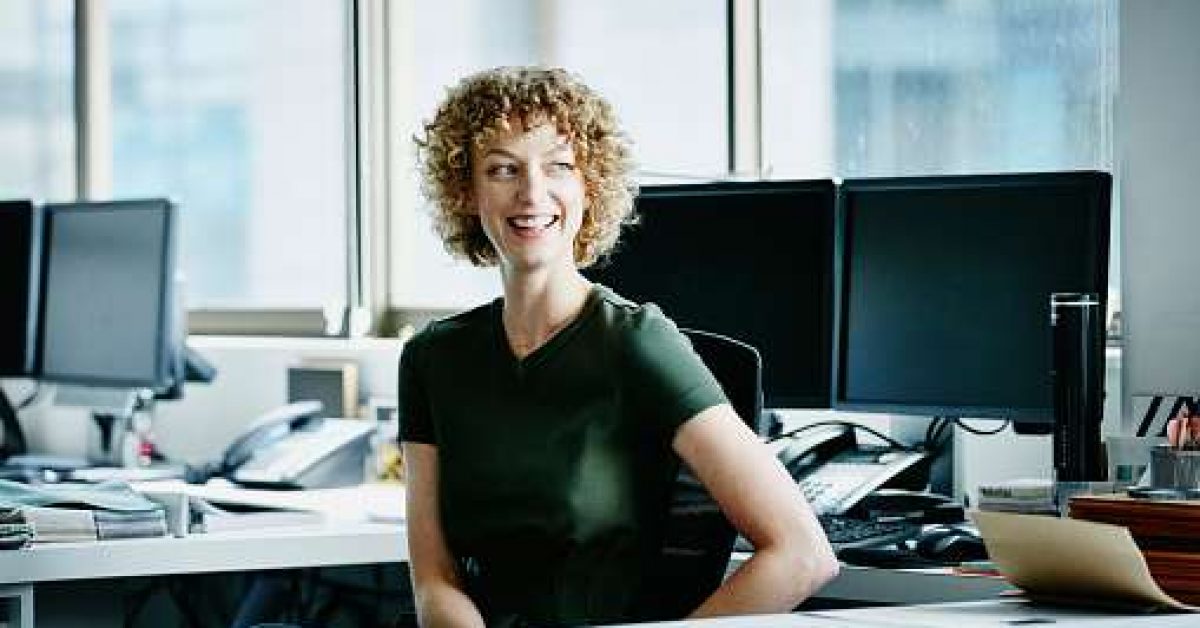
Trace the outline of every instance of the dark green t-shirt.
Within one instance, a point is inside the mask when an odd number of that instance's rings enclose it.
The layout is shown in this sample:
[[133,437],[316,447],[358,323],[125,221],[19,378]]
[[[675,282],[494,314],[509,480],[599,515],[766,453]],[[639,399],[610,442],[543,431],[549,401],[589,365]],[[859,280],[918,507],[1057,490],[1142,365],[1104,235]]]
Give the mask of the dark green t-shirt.
[[490,624],[577,624],[638,620],[643,576],[659,553],[668,492],[680,463],[669,446],[677,427],[702,410],[726,401],[722,390],[681,333],[654,305],[637,306],[596,284],[578,318],[521,361],[511,353],[502,325],[502,300],[432,324],[407,342],[401,357],[399,391],[402,440],[438,446],[441,517],[449,548],[457,559],[471,595]]

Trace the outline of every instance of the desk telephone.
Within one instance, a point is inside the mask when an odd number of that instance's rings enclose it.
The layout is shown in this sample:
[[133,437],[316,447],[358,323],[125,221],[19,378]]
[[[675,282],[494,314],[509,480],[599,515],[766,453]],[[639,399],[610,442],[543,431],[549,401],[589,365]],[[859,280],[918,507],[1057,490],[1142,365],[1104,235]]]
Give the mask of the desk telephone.
[[249,487],[307,489],[355,485],[363,482],[370,435],[374,432],[374,423],[365,420],[325,418],[319,417],[324,406],[318,401],[300,401],[271,410],[252,422],[226,449],[219,462],[189,477],[194,481],[202,481],[212,476],[220,476]]
[[[885,486],[914,489],[923,489],[928,456],[925,452],[901,450],[891,447],[857,444],[851,426],[838,424],[815,426],[784,438],[777,455],[788,471],[799,484],[817,515],[853,515],[869,503],[868,496]],[[901,506],[902,498],[894,498],[895,506]]]

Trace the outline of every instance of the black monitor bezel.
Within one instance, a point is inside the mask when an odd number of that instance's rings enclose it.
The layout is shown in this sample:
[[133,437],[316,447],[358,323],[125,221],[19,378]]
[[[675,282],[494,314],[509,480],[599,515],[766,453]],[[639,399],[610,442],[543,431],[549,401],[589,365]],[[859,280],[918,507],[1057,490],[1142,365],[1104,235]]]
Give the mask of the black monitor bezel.
[[[175,351],[173,345],[177,343],[172,333],[173,311],[176,302],[174,274],[176,270],[177,224],[178,218],[176,205],[167,198],[148,198],[97,202],[76,202],[47,204],[43,206],[37,339],[36,360],[36,375],[39,380],[48,382],[110,388],[157,389],[171,386],[177,374]],[[154,327],[156,350],[153,374],[147,377],[132,378],[110,377],[95,373],[48,373],[45,369],[44,358],[46,299],[48,294],[49,260],[56,216],[63,213],[102,211],[122,211],[127,210],[157,210],[163,212],[162,235],[164,244],[160,261],[158,315]]]
[[[16,304],[24,308],[24,347],[19,366],[11,369],[0,366],[0,377],[29,377],[36,374],[36,357],[39,310],[41,230],[42,221],[40,208],[32,201],[27,199],[0,199],[0,212],[23,212],[26,223],[25,235],[28,239],[28,258],[25,265],[26,275],[26,287],[24,294],[20,295],[21,302]],[[7,334],[13,330],[2,330]]]
[[[821,361],[828,366],[833,350],[832,326],[833,322],[834,294],[833,256],[835,251],[834,230],[836,187],[832,179],[812,179],[808,180],[764,180],[645,185],[640,188],[637,200],[663,198],[683,198],[699,196],[805,194],[821,193],[827,197],[821,222],[825,234],[826,252],[821,284],[823,307],[820,312],[822,332],[820,340]],[[831,408],[829,392],[832,384],[827,374],[812,389],[825,391],[817,395],[781,394],[764,389],[765,408],[826,409]],[[728,330],[707,330],[725,334],[739,337]],[[767,351],[764,355],[764,369],[772,368],[766,360]],[[619,255],[621,247],[619,242],[614,253]],[[620,289],[614,286],[619,294]]]
[[1093,198],[1090,204],[1095,237],[1089,239],[1088,254],[1094,260],[1092,281],[1101,302],[1101,312],[1107,312],[1110,251],[1111,196],[1112,175],[1104,171],[1081,170],[1075,171],[870,178],[848,179],[839,184],[836,205],[834,279],[837,292],[834,307],[834,345],[831,368],[831,402],[834,410],[922,416],[1009,419],[1031,433],[1042,431],[1038,426],[1053,425],[1053,406],[1009,407],[953,404],[937,405],[895,402],[871,402],[848,400],[845,393],[846,380],[844,356],[847,350],[848,334],[847,303],[850,293],[846,268],[851,255],[848,223],[854,194],[868,191],[950,189],[954,188],[1073,187],[1085,188]]

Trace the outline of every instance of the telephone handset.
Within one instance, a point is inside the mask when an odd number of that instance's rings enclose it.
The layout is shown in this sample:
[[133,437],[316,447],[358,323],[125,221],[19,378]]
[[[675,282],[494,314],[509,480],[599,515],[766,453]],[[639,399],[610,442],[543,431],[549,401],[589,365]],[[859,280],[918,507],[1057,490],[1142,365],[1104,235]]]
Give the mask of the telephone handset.
[[818,515],[843,515],[876,489],[893,484],[903,484],[912,477],[920,475],[922,469],[920,463],[928,459],[927,453],[882,446],[857,444],[852,426],[841,424],[815,426],[785,438],[777,454],[781,461],[796,481]]
[[365,463],[370,437],[375,428],[373,422],[356,419],[337,419],[319,417],[323,406],[319,401],[301,401],[276,408],[257,418],[225,449],[220,462],[189,474],[189,480],[200,482],[214,476],[223,477],[239,484],[257,488],[324,488],[360,484],[365,478]]
[[221,462],[222,470],[227,473],[235,470],[248,462],[260,448],[285,438],[292,431],[300,429],[310,422],[315,421],[323,409],[323,402],[312,400],[291,403],[268,411],[251,422],[243,433],[236,438],[225,450]]

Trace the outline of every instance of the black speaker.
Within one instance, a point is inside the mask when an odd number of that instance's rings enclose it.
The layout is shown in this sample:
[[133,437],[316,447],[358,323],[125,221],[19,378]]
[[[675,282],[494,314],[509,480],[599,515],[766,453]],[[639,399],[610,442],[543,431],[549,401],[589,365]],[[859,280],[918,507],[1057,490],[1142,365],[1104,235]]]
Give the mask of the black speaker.
[[1051,295],[1052,340],[1052,374],[1054,426],[1052,440],[1056,481],[1104,481],[1106,473],[1101,454],[1101,428],[1103,401],[1104,345],[1103,324],[1104,312],[1097,294],[1059,293]]
[[36,277],[40,248],[40,219],[34,206],[29,201],[0,201],[0,302],[5,303],[0,309],[0,377],[18,377],[32,375],[35,367],[36,315],[38,284]]

